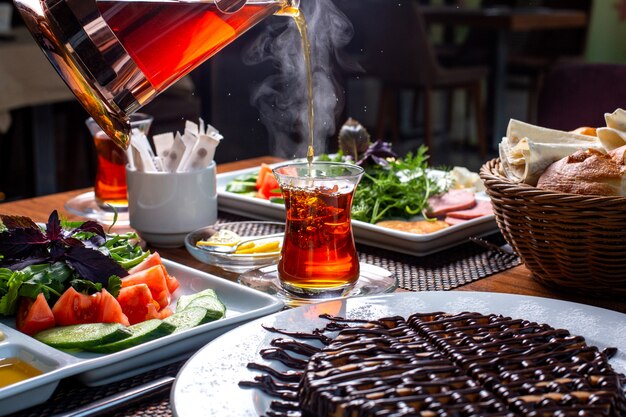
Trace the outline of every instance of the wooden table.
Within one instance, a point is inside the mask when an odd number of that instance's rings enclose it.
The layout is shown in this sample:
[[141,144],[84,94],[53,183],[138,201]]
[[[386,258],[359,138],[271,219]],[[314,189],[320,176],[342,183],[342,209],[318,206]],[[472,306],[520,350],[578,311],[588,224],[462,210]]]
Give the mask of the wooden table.
[[[602,299],[566,294],[555,291],[540,284],[533,280],[529,271],[523,265],[474,282],[455,289],[457,291],[484,291],[528,295],[573,301],[606,308],[626,313],[626,300],[612,299]],[[69,199],[87,190],[74,191],[56,194],[13,202],[0,204],[0,213],[7,214],[28,216],[37,221],[45,221],[53,209],[59,210],[60,214],[70,219],[77,219],[77,217],[70,214],[63,209],[64,203]],[[176,249],[159,249],[159,253],[164,257],[216,275],[235,280],[235,275],[231,273],[226,273],[220,269],[199,262],[192,258],[184,248]],[[218,172],[226,172],[260,165],[261,162],[272,163],[281,160],[273,157],[262,157],[218,165]]]
[[507,117],[503,110],[506,102],[505,92],[508,84],[507,67],[511,33],[544,30],[555,30],[587,27],[588,17],[586,13],[576,10],[551,9],[543,8],[510,8],[506,7],[490,8],[471,8],[447,6],[424,6],[422,10],[426,21],[431,24],[453,25],[492,30],[495,34],[495,46],[492,65],[493,81],[490,88],[488,108],[492,126],[492,143],[496,149],[502,137],[506,131]]

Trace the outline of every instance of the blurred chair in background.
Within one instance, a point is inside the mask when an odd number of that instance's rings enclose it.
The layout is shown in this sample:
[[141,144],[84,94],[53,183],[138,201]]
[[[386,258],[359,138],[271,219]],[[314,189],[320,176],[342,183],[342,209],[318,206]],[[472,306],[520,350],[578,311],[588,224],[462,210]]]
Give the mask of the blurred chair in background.
[[[581,28],[535,31],[515,34],[512,50],[508,61],[508,70],[511,75],[509,88],[528,92],[528,98],[527,115],[530,122],[536,119],[538,93],[546,73],[555,66],[567,63],[583,62],[587,38],[588,26]],[[527,2],[539,8],[538,13],[547,13],[549,9],[560,10],[565,9],[583,11],[590,17],[593,1],[589,0],[544,0],[540,2]]]
[[[570,28],[556,26],[551,29],[510,29],[506,35],[508,55],[505,65],[508,78],[507,89],[524,92],[527,96],[526,107],[526,119],[533,122],[536,117],[537,94],[545,73],[558,64],[572,62],[582,62],[586,46],[588,25]],[[494,55],[497,49],[495,33],[499,27],[483,27],[471,24],[469,28],[454,26],[443,26],[443,35],[439,37],[439,42],[436,46],[438,57],[444,66],[454,67],[472,65],[490,65],[497,59]],[[524,13],[536,23],[554,11],[572,11],[583,12],[589,18],[593,4],[592,0],[481,0],[480,9],[489,10],[484,17],[485,23],[489,14],[498,15]],[[446,4],[455,3],[460,7],[467,7],[462,0],[446,0]],[[429,0],[420,0],[429,4]]]
[[399,138],[399,120],[398,95],[401,90],[408,89],[418,91],[423,98],[424,140],[425,145],[432,149],[433,141],[433,92],[443,90],[449,94],[459,89],[466,90],[474,115],[480,154],[485,155],[487,151],[482,93],[482,83],[488,72],[486,68],[477,66],[446,69],[439,64],[434,48],[428,35],[418,2],[401,2],[392,4],[377,0],[335,0],[336,4],[347,14],[355,28],[355,32],[362,47],[356,49],[360,52],[359,62],[363,67],[366,76],[374,77],[382,82],[382,91],[379,102],[376,131],[377,137],[382,137],[387,128],[387,121],[394,140]]
[[604,113],[610,113],[619,108],[626,108],[626,65],[586,63],[563,65],[556,67],[546,75],[538,99],[538,111],[537,122],[540,126],[563,130],[572,130],[582,126],[597,127],[605,126]]

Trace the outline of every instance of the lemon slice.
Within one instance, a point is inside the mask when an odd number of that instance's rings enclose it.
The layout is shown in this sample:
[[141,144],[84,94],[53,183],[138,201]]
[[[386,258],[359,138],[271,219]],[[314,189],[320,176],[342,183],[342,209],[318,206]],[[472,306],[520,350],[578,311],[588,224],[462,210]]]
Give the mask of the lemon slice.
[[197,242],[197,246],[235,246],[241,241],[241,237],[236,233],[230,230],[225,229],[221,229],[214,234],[207,240],[202,240]]

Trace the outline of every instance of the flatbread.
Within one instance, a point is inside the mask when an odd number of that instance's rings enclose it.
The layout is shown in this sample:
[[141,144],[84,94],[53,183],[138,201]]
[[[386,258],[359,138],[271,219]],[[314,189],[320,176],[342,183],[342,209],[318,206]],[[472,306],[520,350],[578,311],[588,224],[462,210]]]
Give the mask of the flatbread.
[[511,118],[507,131],[507,136],[503,138],[499,146],[500,158],[505,176],[514,181],[535,186],[540,176],[549,165],[579,150],[594,149],[604,153],[604,148],[598,137],[534,126]]

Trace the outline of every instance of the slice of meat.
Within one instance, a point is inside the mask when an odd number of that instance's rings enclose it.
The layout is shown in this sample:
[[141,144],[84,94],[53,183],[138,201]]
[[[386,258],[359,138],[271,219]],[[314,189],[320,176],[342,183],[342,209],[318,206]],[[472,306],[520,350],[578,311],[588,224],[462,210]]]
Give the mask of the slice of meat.
[[474,207],[476,203],[474,192],[462,189],[456,189],[454,190],[450,190],[444,194],[429,198],[428,203],[430,208],[429,215],[434,217],[438,217],[450,212],[468,209]]
[[464,223],[468,221],[467,219],[463,219],[446,216],[444,220],[444,222],[452,226],[459,224]]
[[470,220],[468,219],[473,219],[487,215],[493,214],[493,210],[491,202],[483,200],[478,200],[473,208],[469,209],[450,212],[447,213],[447,217],[452,218]]

